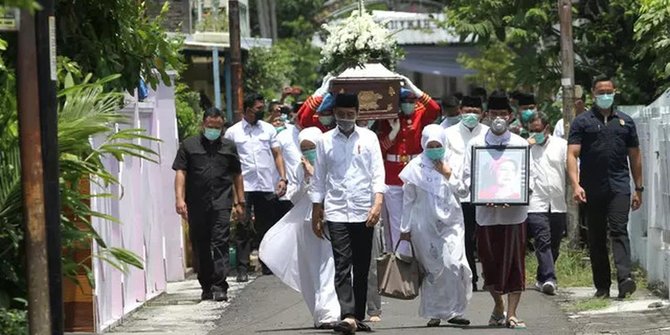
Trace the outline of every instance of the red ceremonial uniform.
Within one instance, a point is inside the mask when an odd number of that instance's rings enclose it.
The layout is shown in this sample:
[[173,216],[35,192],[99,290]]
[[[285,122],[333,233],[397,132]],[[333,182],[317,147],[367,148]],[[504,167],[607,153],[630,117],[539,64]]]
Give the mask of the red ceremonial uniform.
[[298,111],[297,116],[297,122],[301,129],[305,129],[309,127],[317,127],[323,132],[330,130],[320,123],[318,116],[316,112],[324,98],[321,96],[313,96],[309,96]]
[[386,185],[403,186],[401,179],[397,176],[414,155],[418,155],[422,152],[421,141],[421,135],[422,131],[425,126],[433,123],[441,113],[441,107],[430,96],[424,93],[417,101],[414,114],[408,116],[402,113],[399,114],[400,129],[394,141],[389,141],[389,136],[391,128],[388,122],[380,122],[380,129],[379,134],[386,175]]

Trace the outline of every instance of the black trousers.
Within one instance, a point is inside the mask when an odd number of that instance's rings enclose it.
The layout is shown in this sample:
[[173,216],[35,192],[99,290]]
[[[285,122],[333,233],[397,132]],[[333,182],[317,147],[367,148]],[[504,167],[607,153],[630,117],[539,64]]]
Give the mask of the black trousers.
[[472,281],[473,285],[477,285],[478,279],[475,257],[476,249],[476,237],[475,233],[477,225],[476,220],[476,207],[470,203],[462,203],[462,209],[464,218],[465,234],[465,247],[466,257],[473,276]]
[[[238,265],[238,271],[247,272],[250,261],[250,255],[253,247],[257,247],[265,234],[277,221],[278,198],[274,192],[245,192],[246,210],[247,218],[246,222],[238,223],[236,231],[236,238]],[[251,221],[252,213],[255,217],[255,222]]]
[[228,287],[226,280],[229,269],[229,248],[230,226],[230,209],[224,209],[220,210],[212,209],[195,209],[189,208],[189,235],[193,248],[194,254],[197,254],[198,280],[203,291],[218,290],[226,291]]
[[276,221],[278,221],[290,211],[293,207],[293,203],[289,200],[279,200],[278,203],[279,203],[276,215],[277,217]]
[[370,227],[366,227],[365,223],[344,223],[327,221],[327,226],[331,241],[335,266],[335,287],[341,309],[341,318],[352,317],[362,321],[365,317],[369,268],[371,259],[372,241],[374,229]]
[[527,223],[528,235],[533,237],[535,253],[538,261],[538,266],[536,274],[536,281],[543,283],[550,280],[556,282],[557,279],[554,265],[560,254],[560,244],[566,230],[565,213],[528,213]]
[[588,196],[588,197],[585,206],[587,220],[589,248],[594,284],[597,289],[609,289],[611,284],[611,272],[607,244],[607,236],[609,231],[614,262],[617,269],[617,278],[619,282],[631,276],[631,253],[627,227],[630,204],[630,194],[611,194],[600,196]]

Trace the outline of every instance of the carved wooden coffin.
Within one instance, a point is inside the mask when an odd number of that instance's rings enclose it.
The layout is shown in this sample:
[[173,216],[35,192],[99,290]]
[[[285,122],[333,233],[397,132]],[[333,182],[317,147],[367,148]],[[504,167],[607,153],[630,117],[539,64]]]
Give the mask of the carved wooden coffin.
[[401,78],[397,74],[392,72],[380,64],[373,63],[371,64],[366,64],[362,67],[350,68],[346,70],[341,74],[331,81],[331,86],[330,90],[332,94],[345,93],[353,93],[358,95],[359,103],[359,120],[393,119],[398,117],[399,107],[399,99]]

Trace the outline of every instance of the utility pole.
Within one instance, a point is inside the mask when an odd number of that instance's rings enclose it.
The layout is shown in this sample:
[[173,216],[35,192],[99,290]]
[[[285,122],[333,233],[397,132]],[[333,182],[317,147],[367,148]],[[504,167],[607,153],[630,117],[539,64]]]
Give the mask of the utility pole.
[[56,91],[57,71],[56,66],[56,38],[55,7],[54,0],[39,0],[42,9],[35,12],[35,21],[37,56],[38,82],[43,167],[44,171],[44,197],[49,279],[49,289],[52,330],[52,335],[62,335],[64,331],[62,284],[60,215],[61,211],[59,179],[58,125]]
[[18,111],[21,164],[21,179],[23,202],[27,280],[28,296],[28,314],[29,334],[34,335],[47,335],[52,332],[50,311],[49,282],[45,217],[44,180],[42,157],[42,145],[38,89],[38,82],[35,25],[34,16],[24,8],[21,12],[21,25],[18,35],[18,52],[17,65]]
[[[572,27],[572,4],[571,0],[558,0],[558,10],[560,25],[561,55],[562,75],[561,83],[562,87],[562,95],[563,117],[565,129],[565,134],[569,134],[569,128],[575,116],[574,95],[574,57]],[[568,176],[566,176],[566,200],[568,207],[568,212],[566,216],[569,241],[573,245],[577,245],[579,240],[579,223],[577,207],[572,198],[573,190]]]
[[236,0],[229,0],[228,4],[229,14],[230,53],[232,77],[231,79],[232,93],[232,103],[234,119],[234,122],[241,120],[243,111],[243,101],[242,72],[241,49],[240,24],[239,11],[239,2]]

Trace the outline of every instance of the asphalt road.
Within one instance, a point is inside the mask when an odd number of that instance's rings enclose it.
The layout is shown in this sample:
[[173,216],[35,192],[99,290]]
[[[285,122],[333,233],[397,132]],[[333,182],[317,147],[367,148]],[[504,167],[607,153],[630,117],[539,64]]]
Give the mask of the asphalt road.
[[[473,322],[469,327],[442,326],[435,328],[425,328],[426,320],[421,319],[418,315],[419,298],[413,301],[403,301],[391,299],[383,299],[382,322],[371,325],[375,333],[386,334],[485,334],[489,335],[517,333],[521,334],[554,335],[574,334],[575,325],[571,323],[560,309],[552,297],[547,297],[533,290],[528,290],[523,294],[518,315],[529,325],[527,330],[514,330],[487,327],[487,323],[493,306],[490,296],[484,292],[475,292],[465,316]],[[332,331],[313,329],[311,317],[299,293],[295,292],[283,284],[273,276],[264,276],[257,279],[243,289],[216,323],[216,328],[210,334],[222,335],[251,334],[332,334]]]

